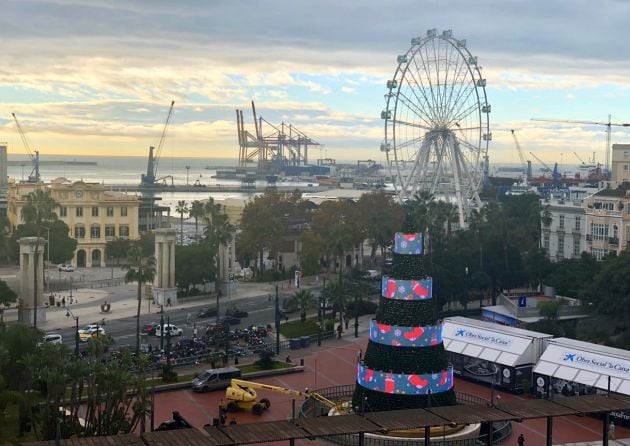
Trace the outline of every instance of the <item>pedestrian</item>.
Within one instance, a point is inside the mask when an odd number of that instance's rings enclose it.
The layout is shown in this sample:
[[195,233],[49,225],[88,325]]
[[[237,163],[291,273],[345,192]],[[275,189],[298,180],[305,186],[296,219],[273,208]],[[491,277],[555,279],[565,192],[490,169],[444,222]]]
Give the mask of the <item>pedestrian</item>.
[[524,446],[525,444],[525,440],[523,434],[521,433],[518,438],[517,440],[518,446]]
[[346,316],[345,319],[345,329],[347,330],[349,326],[349,317]]
[[65,302],[66,304],[65,298],[66,297],[62,298],[62,306],[65,307]]
[[288,354],[285,360],[285,362],[290,364],[291,362],[290,354],[289,356]]
[[171,307],[171,299],[169,296],[167,299],[167,305],[165,306],[170,307]]
[[188,327],[190,325],[191,321],[191,313],[189,313],[191,312],[187,313],[186,318],[186,327]]
[[609,429],[609,439],[614,440],[615,440],[615,425],[613,421],[610,421],[608,431]]
[[236,425],[237,423],[237,421],[235,417],[233,417],[230,422],[229,424],[232,425]]
[[337,325],[337,331],[338,339],[341,339],[341,335],[343,330],[341,323]]
[[193,327],[193,337],[196,341],[198,334],[198,330],[196,324],[196,322]]

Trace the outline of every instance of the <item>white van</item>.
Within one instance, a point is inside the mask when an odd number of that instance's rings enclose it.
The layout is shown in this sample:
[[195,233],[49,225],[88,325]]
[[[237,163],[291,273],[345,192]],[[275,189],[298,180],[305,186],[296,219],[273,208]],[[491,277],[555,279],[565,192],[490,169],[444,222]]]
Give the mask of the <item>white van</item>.
[[232,378],[241,378],[241,370],[235,367],[223,367],[225,368],[210,369],[206,370],[198,375],[192,382],[192,389],[196,392],[206,392],[210,390],[224,389],[228,387]]

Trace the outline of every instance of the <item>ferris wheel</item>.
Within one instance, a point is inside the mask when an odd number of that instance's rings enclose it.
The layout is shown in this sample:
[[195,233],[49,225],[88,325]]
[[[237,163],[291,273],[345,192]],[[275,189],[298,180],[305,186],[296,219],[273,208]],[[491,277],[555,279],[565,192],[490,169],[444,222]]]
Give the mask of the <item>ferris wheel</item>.
[[380,150],[386,153],[397,194],[401,200],[406,200],[418,192],[427,191],[437,198],[457,204],[460,226],[464,227],[471,208],[481,206],[479,194],[489,142],[492,138],[489,128],[489,114],[492,108],[488,103],[485,89],[486,81],[481,74],[481,68],[466,47],[466,41],[454,38],[450,29],[439,34],[433,28],[423,37],[412,38],[409,50],[397,58],[398,65],[392,79],[387,82],[386,107],[380,115],[385,122],[385,138]]

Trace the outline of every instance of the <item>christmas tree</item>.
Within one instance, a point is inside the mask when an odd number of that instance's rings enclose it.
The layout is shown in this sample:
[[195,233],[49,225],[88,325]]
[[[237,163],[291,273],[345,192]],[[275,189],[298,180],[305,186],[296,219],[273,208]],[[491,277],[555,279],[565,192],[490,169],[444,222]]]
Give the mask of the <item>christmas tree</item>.
[[383,276],[380,302],[375,318],[371,321],[369,341],[363,360],[358,363],[357,382],[353,397],[353,407],[369,411],[421,408],[429,406],[456,405],[452,371],[449,366],[442,341],[442,325],[437,319],[437,311],[432,298],[432,279],[425,274],[423,260],[423,236],[416,233],[409,234],[395,233],[391,277]]

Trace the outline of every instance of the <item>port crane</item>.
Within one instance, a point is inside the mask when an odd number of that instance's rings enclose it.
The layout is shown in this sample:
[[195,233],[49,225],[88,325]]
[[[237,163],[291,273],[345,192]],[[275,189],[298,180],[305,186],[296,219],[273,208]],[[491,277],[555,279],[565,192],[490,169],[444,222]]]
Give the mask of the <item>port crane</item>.
[[512,134],[519,157],[528,178],[532,177],[531,161],[525,159],[524,155],[523,154],[522,149],[516,135],[516,131],[513,129],[511,129],[511,134]]
[[251,410],[252,414],[259,415],[270,407],[271,403],[269,399],[263,398],[257,401],[257,394],[256,389],[260,389],[287,394],[298,397],[312,398],[330,408],[335,408],[339,405],[317,393],[306,389],[303,392],[287,388],[237,379],[232,379],[229,386],[226,390],[226,397],[228,402],[225,408],[228,412],[236,412],[239,410]]
[[23,129],[15,113],[11,113],[17,126],[18,131],[21,138],[26,151],[32,162],[33,168],[30,174],[29,174],[27,182],[30,183],[37,183],[41,182],[41,178],[39,168],[39,152],[32,144],[26,133]]
[[533,152],[529,152],[543,167],[542,171],[551,173],[552,178],[554,187],[559,187],[560,183],[561,175],[558,169],[558,164],[556,163],[554,164],[554,168],[552,169],[537,156]]
[[630,127],[630,123],[615,123],[611,122],[611,115],[608,115],[608,121],[606,122],[597,121],[577,120],[555,119],[532,118],[531,120],[533,121],[554,122],[559,123],[578,124],[595,125],[606,126],[606,136],[605,159],[605,168],[606,172],[610,172],[610,162],[611,140],[611,126],[624,127]]
[[157,179],[158,166],[162,150],[171,121],[172,123],[173,111],[175,101],[172,101],[170,107],[167,118],[165,122],[157,148],[150,146],[149,151],[149,156],[147,166],[147,173],[141,175],[141,186],[153,186],[160,182],[166,183],[167,178],[171,180],[171,185],[173,185],[173,178],[170,174]]

